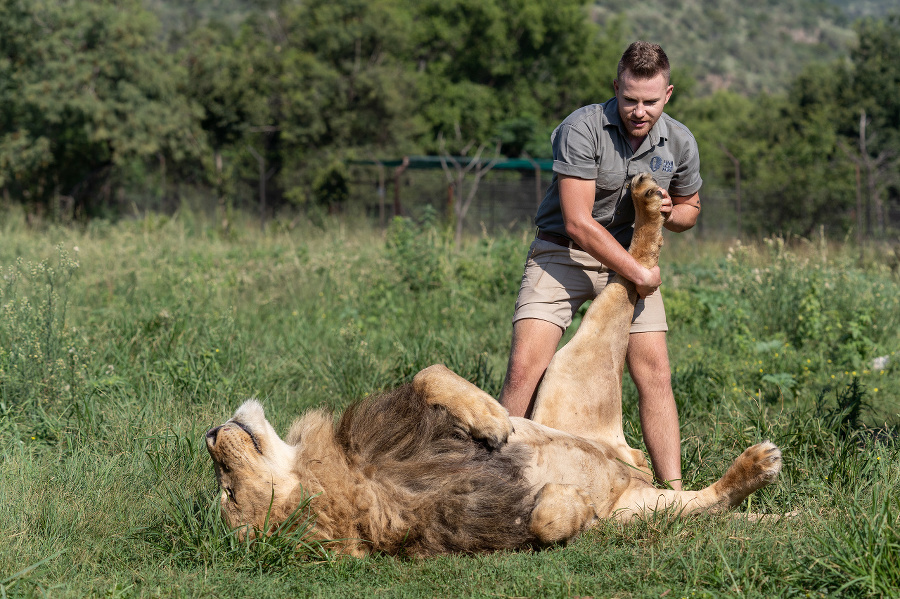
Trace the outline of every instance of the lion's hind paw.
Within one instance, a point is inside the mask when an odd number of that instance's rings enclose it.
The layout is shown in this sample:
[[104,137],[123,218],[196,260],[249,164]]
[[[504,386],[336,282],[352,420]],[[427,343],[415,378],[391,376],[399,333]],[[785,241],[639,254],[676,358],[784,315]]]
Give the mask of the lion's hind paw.
[[775,444],[770,441],[766,440],[747,449],[739,458],[747,461],[750,469],[756,473],[755,480],[759,481],[759,488],[773,482],[780,472],[782,467],[782,454],[779,448]]
[[727,498],[727,502],[730,507],[736,506],[751,493],[771,483],[776,479],[782,468],[782,455],[780,449],[773,443],[767,440],[752,446],[744,451],[734,462],[720,481],[722,491]]
[[537,494],[529,525],[530,530],[540,544],[545,545],[566,542],[596,523],[597,515],[592,499],[586,491],[574,485],[547,483]]
[[631,193],[635,209],[646,220],[651,221],[658,219],[662,219],[660,212],[663,197],[659,186],[650,173],[640,173],[632,178],[630,182]]

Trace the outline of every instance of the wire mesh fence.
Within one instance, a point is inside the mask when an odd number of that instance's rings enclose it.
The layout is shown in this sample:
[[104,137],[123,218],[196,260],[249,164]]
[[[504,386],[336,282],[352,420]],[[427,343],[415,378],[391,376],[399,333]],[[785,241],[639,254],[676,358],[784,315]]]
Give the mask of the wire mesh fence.
[[[453,207],[460,197],[443,172],[434,170],[415,170],[404,173],[398,189],[390,179],[381,188],[377,179],[368,177],[357,178],[351,188],[351,204],[364,206],[366,216],[375,223],[387,224],[394,215],[399,214],[420,222],[433,216],[446,222],[453,218]],[[479,184],[464,219],[464,230],[467,234],[496,233],[528,229],[533,227],[537,208],[550,184],[552,173],[542,171],[539,177],[533,172],[493,172],[487,174]],[[700,191],[704,207],[694,233],[715,238],[738,236],[741,219],[736,209],[734,189],[707,187]],[[462,196],[469,194],[471,182],[466,180]]]

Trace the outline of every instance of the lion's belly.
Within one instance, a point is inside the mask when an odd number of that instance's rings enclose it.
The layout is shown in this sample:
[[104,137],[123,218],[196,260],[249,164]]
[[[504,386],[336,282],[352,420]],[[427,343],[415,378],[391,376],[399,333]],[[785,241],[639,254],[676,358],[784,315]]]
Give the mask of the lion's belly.
[[617,503],[623,492],[631,486],[647,484],[646,479],[632,464],[631,449],[626,446],[620,447],[601,442],[592,441],[544,426],[527,419],[513,418],[514,432],[509,439],[510,446],[523,442],[531,448],[532,456],[525,475],[537,492],[547,483],[567,484],[579,486],[591,496],[598,516],[602,518],[610,516],[617,507]]

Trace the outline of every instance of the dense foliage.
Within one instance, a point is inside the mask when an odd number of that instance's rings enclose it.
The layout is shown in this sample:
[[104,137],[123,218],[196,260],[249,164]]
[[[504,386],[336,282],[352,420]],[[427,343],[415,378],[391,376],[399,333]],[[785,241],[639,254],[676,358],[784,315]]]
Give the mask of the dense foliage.
[[[547,157],[549,132],[571,109],[608,98],[619,52],[634,37],[655,36],[666,44],[675,63],[676,96],[669,110],[692,129],[700,141],[707,195],[723,207],[712,217],[744,232],[810,233],[821,225],[837,236],[852,228],[881,236],[892,229],[898,207],[897,159],[900,154],[900,17],[867,17],[850,28],[840,10],[819,0],[711,7],[700,1],[664,11],[653,3],[592,5],[584,0],[351,0],[187,2],[124,0],[0,0],[0,189],[6,202],[27,203],[31,216],[50,212],[54,218],[88,218],[122,208],[159,209],[192,193],[222,206],[255,204],[259,187],[268,206],[334,204],[352,198],[347,160],[459,151],[499,139],[503,155]],[[737,164],[745,198],[739,218],[731,206]]]

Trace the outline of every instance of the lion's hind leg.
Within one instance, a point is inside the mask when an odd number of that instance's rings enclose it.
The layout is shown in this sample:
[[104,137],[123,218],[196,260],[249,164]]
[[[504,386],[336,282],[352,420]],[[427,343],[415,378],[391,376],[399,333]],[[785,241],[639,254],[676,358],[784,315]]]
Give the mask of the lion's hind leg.
[[616,519],[627,520],[636,515],[671,507],[684,514],[699,512],[714,512],[736,507],[753,492],[771,483],[777,478],[782,466],[782,458],[780,450],[771,442],[765,441],[749,448],[736,458],[723,477],[711,485],[698,491],[679,491],[655,489],[650,485],[634,487],[622,494],[614,509]]
[[535,506],[532,512],[529,529],[540,545],[549,545],[568,541],[597,522],[597,515],[590,496],[582,489],[574,485],[548,483],[537,493]]
[[437,364],[428,367],[417,373],[413,380],[413,388],[424,396],[428,404],[443,406],[459,423],[460,427],[474,438],[482,440],[491,447],[497,448],[504,444],[512,431],[512,425],[507,410],[492,397],[467,380],[461,377],[443,365]]

